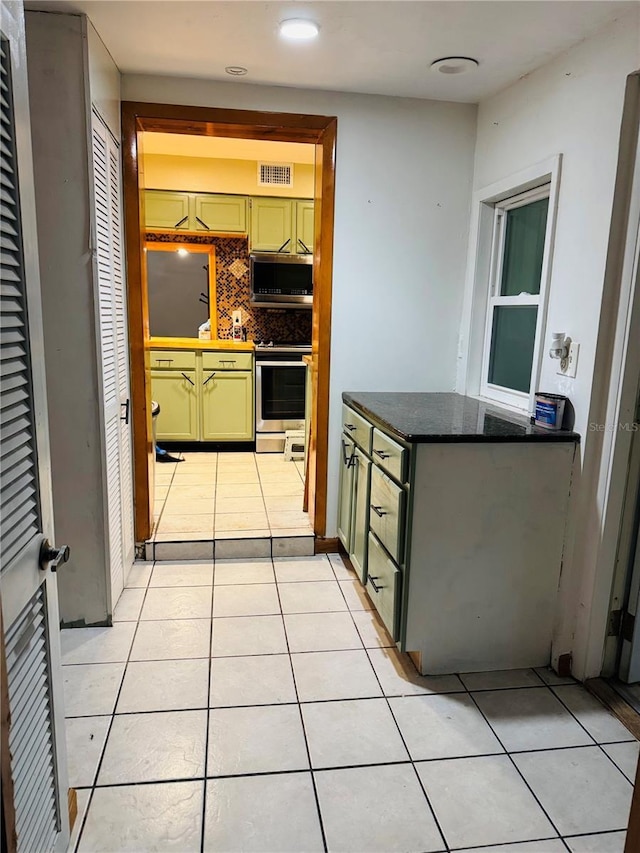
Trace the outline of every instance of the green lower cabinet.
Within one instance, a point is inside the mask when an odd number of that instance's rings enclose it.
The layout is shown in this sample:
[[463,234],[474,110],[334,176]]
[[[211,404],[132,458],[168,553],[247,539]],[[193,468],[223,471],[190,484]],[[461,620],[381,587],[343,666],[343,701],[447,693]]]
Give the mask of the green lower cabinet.
[[349,553],[351,561],[363,584],[366,583],[369,522],[369,513],[371,462],[360,450],[356,448],[354,457],[355,461],[353,468],[353,482],[351,546]]
[[253,439],[254,433],[253,400],[253,373],[246,371],[210,371],[204,370],[202,378],[203,386],[201,390],[202,412],[202,441],[249,441]]
[[157,418],[157,440],[186,440],[195,441],[199,439],[198,418],[198,400],[195,370],[151,370],[152,399],[160,404],[160,412]]
[[338,535],[347,552],[351,551],[353,504],[353,488],[354,466],[353,466],[355,447],[354,442],[342,434],[340,438],[341,444],[339,491],[338,514]]
[[381,618],[393,639],[397,641],[399,636],[402,573],[390,558],[373,533],[369,533],[367,585],[367,591]]

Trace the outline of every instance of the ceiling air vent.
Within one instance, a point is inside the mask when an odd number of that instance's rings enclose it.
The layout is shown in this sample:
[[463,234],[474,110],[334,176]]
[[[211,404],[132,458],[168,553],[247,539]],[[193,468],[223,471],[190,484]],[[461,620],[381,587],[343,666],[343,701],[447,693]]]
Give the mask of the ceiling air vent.
[[293,187],[293,164],[277,163],[258,163],[258,185],[265,185]]

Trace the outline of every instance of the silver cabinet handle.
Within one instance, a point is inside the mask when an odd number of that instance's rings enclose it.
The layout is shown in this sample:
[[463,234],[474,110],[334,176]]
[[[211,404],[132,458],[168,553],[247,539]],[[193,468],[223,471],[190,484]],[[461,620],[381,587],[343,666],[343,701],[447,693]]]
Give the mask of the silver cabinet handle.
[[223,364],[228,363],[233,364],[237,363],[235,359],[220,359],[220,363]]
[[187,374],[183,372],[181,372],[181,375],[188,381],[190,385],[195,387],[195,384]]
[[376,577],[370,575],[369,574],[368,579],[370,581],[373,588],[376,593],[380,591],[380,590],[384,588],[384,585],[377,585],[374,581],[378,579],[377,575]]
[[374,448],[373,453],[383,460],[390,458],[390,454],[380,450],[375,449]]
[[343,427],[351,432],[357,429],[357,426],[353,424],[351,424],[345,423]]
[[174,362],[172,358],[156,358],[156,363],[158,364],[162,363],[166,363],[170,364]]
[[379,517],[384,517],[387,513],[386,511],[382,510],[382,508],[378,506],[371,504],[370,507]]
[[203,386],[205,386],[211,379],[215,377],[216,373],[214,372],[212,372],[203,383]]

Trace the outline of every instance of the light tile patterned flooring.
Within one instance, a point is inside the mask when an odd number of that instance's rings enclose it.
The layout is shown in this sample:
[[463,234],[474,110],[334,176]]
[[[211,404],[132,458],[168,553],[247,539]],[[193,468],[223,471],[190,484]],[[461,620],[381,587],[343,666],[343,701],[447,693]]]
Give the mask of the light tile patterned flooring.
[[297,559],[136,564],[116,610],[114,627],[62,631],[70,784],[78,788],[80,811],[71,851],[217,851],[405,853],[481,848],[486,853],[622,853],[639,746],[630,733],[578,684],[547,671],[524,670],[431,677],[419,677],[408,658],[398,654],[353,574],[333,555]]
[[181,453],[182,463],[157,463],[155,470],[154,540],[160,541],[193,540],[207,538],[257,538],[272,535],[308,535],[311,530],[309,516],[302,511],[304,480],[304,461],[285,461],[283,454],[259,454],[248,452],[213,453]]

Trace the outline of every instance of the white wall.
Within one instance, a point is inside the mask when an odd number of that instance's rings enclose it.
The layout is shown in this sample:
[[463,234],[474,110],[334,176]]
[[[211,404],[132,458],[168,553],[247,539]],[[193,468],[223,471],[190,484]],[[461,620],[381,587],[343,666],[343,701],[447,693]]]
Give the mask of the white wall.
[[476,106],[471,105],[382,97],[331,93],[167,77],[123,75],[122,100],[142,101],[330,115],[338,116],[330,408],[330,455],[327,536],[336,536],[338,449],[341,392],[345,390],[452,390],[455,383],[457,337],[461,315],[475,131]]
[[[584,474],[576,519],[577,548],[571,577],[564,577],[562,618],[558,636],[560,651],[574,651],[574,673],[580,677],[600,674],[586,669],[585,652],[593,602],[594,570],[600,535],[599,522],[602,512],[597,503],[597,480],[589,480],[589,455],[595,439],[587,427],[594,414],[592,395],[603,286],[626,76],[640,66],[639,15],[636,10],[479,106],[474,178],[475,191],[559,153],[563,154],[556,233],[545,340],[546,351],[551,331],[564,331],[581,345],[576,379],[567,379],[556,374],[557,363],[544,356],[539,388],[567,395],[575,408],[575,429],[581,433]],[[470,307],[470,292],[467,288],[462,333],[465,339]],[[460,359],[458,389],[465,389],[465,358]],[[576,607],[578,612],[577,635],[573,637]],[[470,251],[470,266],[475,262]]]

